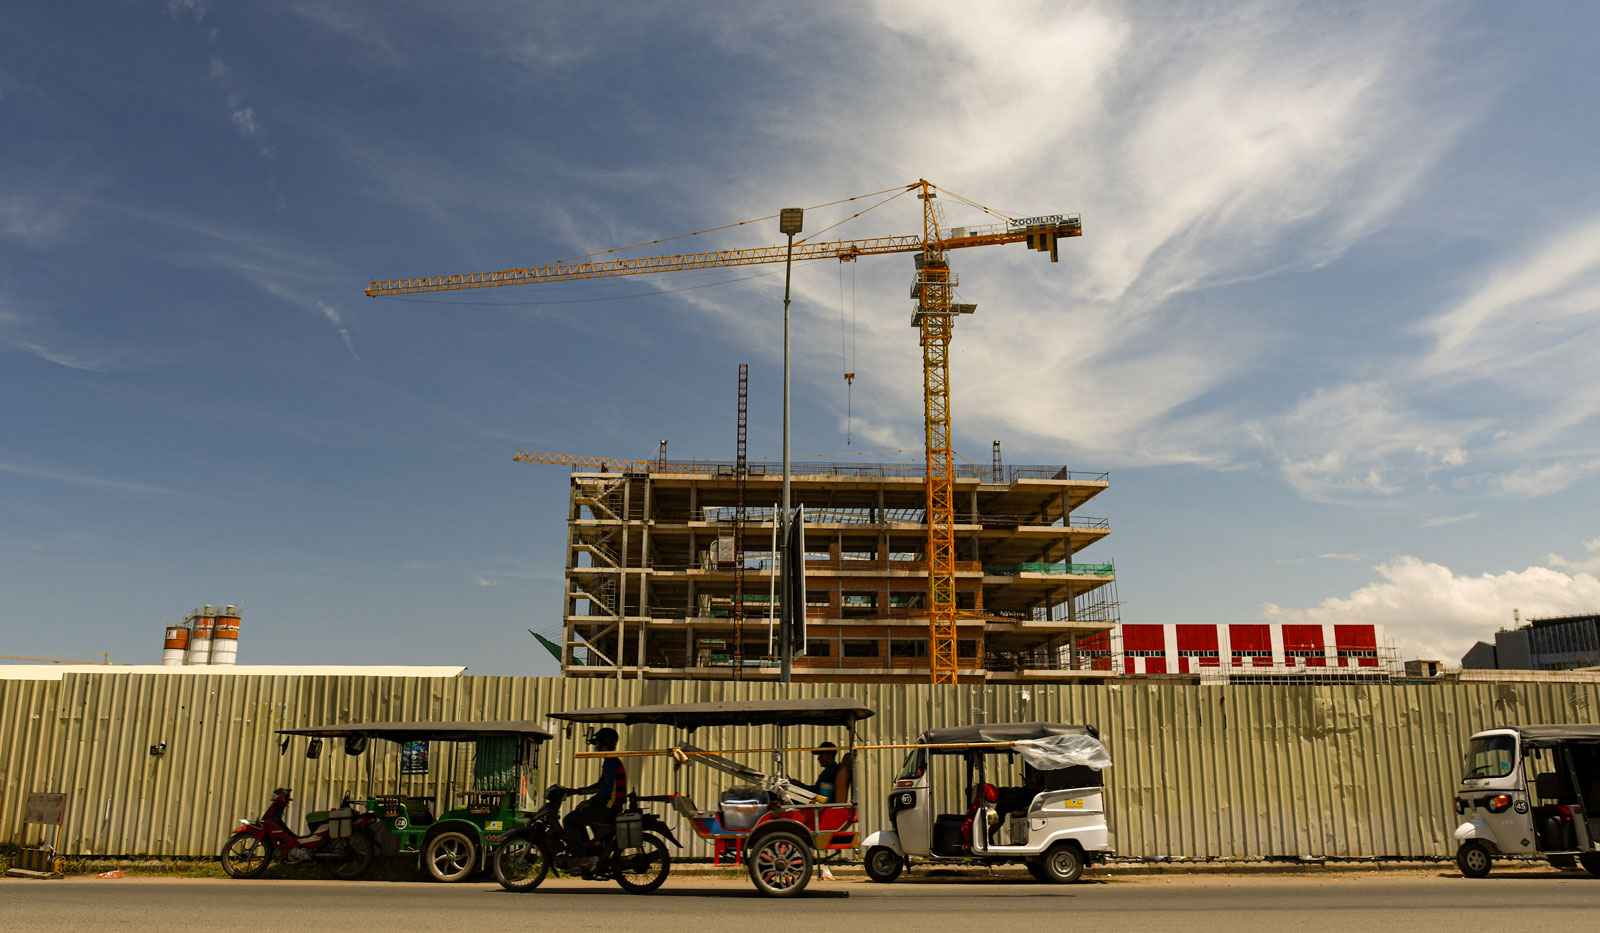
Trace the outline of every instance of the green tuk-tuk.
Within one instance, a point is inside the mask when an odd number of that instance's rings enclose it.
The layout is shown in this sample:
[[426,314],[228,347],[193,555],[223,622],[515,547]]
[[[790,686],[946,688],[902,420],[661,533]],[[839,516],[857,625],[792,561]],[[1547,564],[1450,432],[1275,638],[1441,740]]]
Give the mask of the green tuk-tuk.
[[[434,879],[444,882],[462,881],[487,866],[492,852],[511,830],[527,824],[538,800],[538,756],[541,745],[554,735],[529,720],[494,722],[390,722],[345,724],[279,730],[279,734],[312,737],[308,758],[320,753],[322,739],[343,738],[346,754],[361,755],[372,738],[394,743],[399,756],[397,785],[379,793],[375,782],[376,755],[367,755],[365,808],[377,816],[379,855],[413,857]],[[443,758],[442,774],[433,771],[433,764]],[[431,754],[435,744],[445,745],[440,755]]]

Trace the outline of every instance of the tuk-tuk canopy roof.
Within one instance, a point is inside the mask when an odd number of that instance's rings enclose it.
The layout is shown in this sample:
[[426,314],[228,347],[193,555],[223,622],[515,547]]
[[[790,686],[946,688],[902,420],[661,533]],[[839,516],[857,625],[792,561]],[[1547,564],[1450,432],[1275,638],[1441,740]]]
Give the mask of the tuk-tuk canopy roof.
[[549,740],[555,736],[532,721],[464,721],[450,722],[422,721],[418,722],[385,722],[342,724],[279,730],[277,734],[336,738],[354,736],[364,736],[395,741],[471,741],[479,738],[496,737],[523,737],[538,743]]
[[[1000,723],[977,724],[924,731],[919,738],[918,744],[935,745],[963,745],[1008,742],[1038,739],[1056,735],[1088,735],[1098,739],[1098,731],[1093,726],[1040,722]],[[963,750],[959,748],[939,749],[928,749],[933,754],[960,754]]]
[[1589,742],[1600,741],[1600,724],[1550,724],[1548,725],[1528,725],[1511,727],[1520,735],[1524,744],[1536,747],[1555,745],[1567,742]]
[[551,718],[582,723],[662,724],[690,730],[703,726],[747,725],[797,725],[848,726],[874,715],[874,711],[850,697],[825,697],[806,699],[723,701],[618,707],[600,707],[551,713]]

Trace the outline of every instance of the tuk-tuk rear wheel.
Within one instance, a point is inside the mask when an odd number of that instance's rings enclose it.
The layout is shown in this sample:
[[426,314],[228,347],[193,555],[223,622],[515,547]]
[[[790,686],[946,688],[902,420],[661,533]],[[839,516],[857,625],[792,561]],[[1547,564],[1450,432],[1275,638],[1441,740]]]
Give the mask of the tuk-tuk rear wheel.
[[1456,859],[1459,869],[1464,876],[1471,878],[1482,878],[1489,875],[1492,865],[1492,859],[1488,848],[1479,840],[1467,840],[1458,849]]
[[1600,877],[1600,853],[1588,853],[1578,856],[1579,862],[1586,871],[1593,876]]
[[435,880],[448,883],[463,881],[470,877],[477,866],[478,851],[474,841],[462,832],[446,831],[435,836],[428,842],[424,855],[425,868]]
[[1079,880],[1084,869],[1084,856],[1076,846],[1068,842],[1058,842],[1041,857],[1039,864],[1041,872],[1050,883],[1074,883]]
[[813,866],[813,856],[810,842],[788,832],[776,832],[764,837],[752,848],[747,850],[748,870],[753,883],[760,893],[777,897],[795,896],[803,891],[809,882]]

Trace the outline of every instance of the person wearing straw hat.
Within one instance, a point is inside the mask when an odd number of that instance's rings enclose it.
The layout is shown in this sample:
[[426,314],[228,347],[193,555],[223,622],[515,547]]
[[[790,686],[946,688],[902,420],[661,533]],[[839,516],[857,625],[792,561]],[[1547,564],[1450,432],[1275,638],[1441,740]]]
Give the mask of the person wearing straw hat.
[[815,783],[794,782],[800,787],[819,795],[822,802],[832,801],[835,797],[836,781],[840,766],[837,757],[837,745],[831,741],[823,741],[811,753],[816,757],[821,770]]

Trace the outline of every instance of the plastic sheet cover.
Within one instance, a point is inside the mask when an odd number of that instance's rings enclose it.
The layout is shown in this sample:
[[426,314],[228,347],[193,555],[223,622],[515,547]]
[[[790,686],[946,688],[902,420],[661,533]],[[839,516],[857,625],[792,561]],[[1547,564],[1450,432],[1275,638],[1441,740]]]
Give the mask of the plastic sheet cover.
[[1095,770],[1103,770],[1112,764],[1109,754],[1103,744],[1097,739],[1088,735],[1065,734],[1018,741],[1013,746],[1027,764],[1039,770],[1054,770],[1074,766],[1086,766]]

